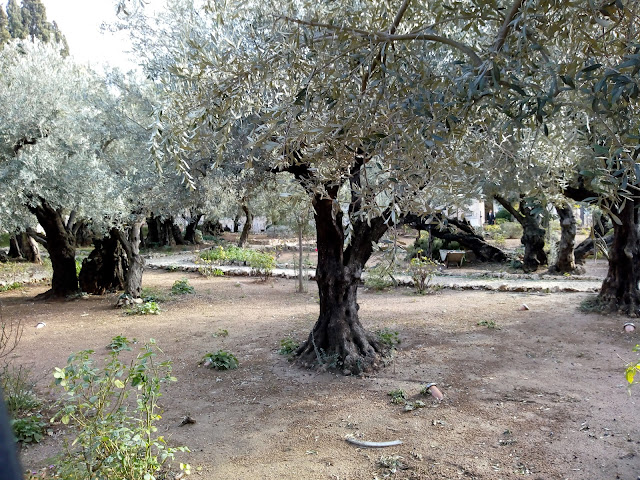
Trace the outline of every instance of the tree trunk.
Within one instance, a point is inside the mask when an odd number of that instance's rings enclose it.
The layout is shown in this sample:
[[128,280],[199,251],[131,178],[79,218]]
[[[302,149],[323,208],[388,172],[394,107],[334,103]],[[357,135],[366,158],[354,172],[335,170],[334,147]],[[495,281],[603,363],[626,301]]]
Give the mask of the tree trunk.
[[36,217],[46,234],[46,245],[52,264],[53,272],[51,289],[42,296],[46,296],[64,297],[78,292],[78,282],[75,259],[75,239],[66,229],[62,217],[61,212],[54,209],[44,200],[40,198],[40,205],[29,208]]
[[28,234],[22,231],[17,238],[20,246],[20,250],[23,258],[29,262],[37,264],[42,264],[42,262],[40,254],[40,250],[35,240]]
[[129,295],[134,298],[140,298],[142,287],[142,278],[144,270],[144,259],[140,253],[139,249],[141,234],[141,229],[144,218],[140,217],[131,226],[127,236],[121,229],[114,229],[114,234],[117,235],[119,241],[126,253],[129,266],[125,281],[125,294]]
[[640,278],[640,237],[638,229],[637,213],[634,200],[626,199],[623,208],[620,212],[616,212],[621,224],[613,223],[614,232],[612,245],[609,251],[609,269],[598,296],[599,303],[606,311],[620,311],[632,316],[637,316],[640,303],[640,292],[638,288],[638,282]]
[[538,219],[539,215],[534,214],[534,210],[540,205],[529,205],[524,197],[521,195],[519,209],[518,211],[507,200],[497,194],[494,198],[523,226],[523,234],[521,238],[521,242],[525,249],[523,264],[523,269],[526,273],[534,272],[542,265],[547,265],[547,256],[544,251],[545,239],[545,230],[541,227]]
[[218,219],[210,219],[203,222],[201,228],[203,235],[219,236],[223,233],[223,229]]
[[550,267],[550,271],[560,273],[570,273],[576,270],[576,265],[574,253],[576,229],[576,222],[572,207],[568,202],[564,202],[555,206],[560,220],[561,232],[561,236],[557,248],[557,256],[555,264]]
[[186,228],[184,237],[184,241],[195,245],[199,242],[196,241],[196,230],[200,221],[204,214],[197,214],[191,218]]
[[17,236],[21,234],[18,233],[18,234],[10,236],[10,242],[8,256],[11,258],[22,258],[22,254],[20,249],[19,244],[17,237]]
[[239,229],[240,213],[238,212],[234,218],[233,223],[233,233],[237,233]]
[[[507,260],[507,256],[502,250],[487,243],[482,237],[475,233],[472,226],[467,222],[462,220],[439,217],[442,222],[447,224],[440,229],[437,224],[428,224],[423,220],[425,219],[413,214],[405,215],[404,223],[410,225],[414,228],[429,231],[430,235],[448,241],[456,241],[461,245],[473,251],[477,259],[481,261],[498,262],[503,262]],[[429,258],[432,252],[428,252]]]
[[79,283],[82,291],[90,294],[101,295],[107,292],[123,289],[125,285],[125,278],[129,267],[125,251],[120,245],[117,237],[112,232],[101,239],[94,239],[95,248],[90,254],[88,258],[84,259],[82,264],[82,268],[79,275]]
[[253,214],[249,210],[248,206],[244,205],[241,207],[245,214],[246,218],[238,244],[239,247],[244,247],[248,240],[250,230],[251,231],[253,219]]
[[354,374],[376,368],[381,346],[373,334],[367,332],[361,324],[358,316],[357,289],[360,282],[363,269],[372,252],[372,243],[377,242],[388,228],[382,217],[373,218],[369,222],[356,220],[353,224],[353,233],[350,245],[343,252],[344,238],[344,229],[342,221],[342,213],[336,204],[337,187],[330,187],[329,192],[330,198],[315,196],[313,202],[318,251],[318,264],[316,274],[320,303],[320,314],[306,342],[297,350],[298,360],[303,365],[319,364],[323,368],[340,368],[345,375]]

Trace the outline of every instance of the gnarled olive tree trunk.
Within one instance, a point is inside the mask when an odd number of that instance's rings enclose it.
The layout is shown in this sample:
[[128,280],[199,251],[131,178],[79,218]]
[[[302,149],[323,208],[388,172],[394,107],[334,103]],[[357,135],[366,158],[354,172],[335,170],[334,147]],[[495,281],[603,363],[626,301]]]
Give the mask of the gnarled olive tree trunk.
[[199,213],[192,217],[186,227],[184,238],[184,241],[195,245],[197,243],[196,236],[196,231],[199,223],[203,216],[203,214]]
[[125,252],[119,242],[117,237],[112,231],[102,239],[94,239],[94,249],[87,258],[83,260],[82,267],[79,276],[79,283],[82,291],[90,294],[101,295],[110,291],[120,290],[124,288],[126,275],[129,267]]
[[637,200],[626,199],[623,208],[615,213],[621,223],[613,222],[613,241],[609,250],[609,265],[608,272],[598,296],[599,302],[606,310],[619,311],[636,317],[639,313],[640,301],[640,292],[638,285],[640,278],[640,238],[638,220],[638,210],[636,206]]
[[357,297],[357,290],[361,281],[363,269],[372,252],[372,244],[378,241],[389,227],[381,217],[371,219],[369,224],[365,221],[357,220],[352,223],[353,231],[350,245],[344,249],[344,237],[343,215],[336,200],[338,188],[329,189],[329,199],[316,195],[313,204],[317,236],[318,260],[316,275],[320,302],[320,311],[319,316],[307,340],[296,353],[300,362],[305,365],[316,364],[323,364],[329,367],[340,368],[345,375],[358,373],[376,368],[379,356],[382,352],[381,347],[374,335],[366,331],[359,320]]
[[127,233],[118,228],[114,232],[125,251],[127,256],[129,267],[125,281],[125,293],[134,298],[140,298],[142,287],[142,278],[144,270],[144,259],[140,253],[140,249],[141,229],[144,219],[141,217],[134,221]]
[[559,217],[561,230],[561,236],[557,246],[557,256],[555,264],[550,267],[550,272],[565,273],[570,273],[576,270],[576,264],[574,252],[576,231],[576,222],[572,206],[567,202],[563,202],[556,205],[555,207]]
[[242,205],[242,209],[245,214],[245,221],[238,243],[238,247],[244,247],[247,243],[250,231],[251,231],[253,220],[253,215],[250,211],[247,205]]
[[51,289],[43,294],[44,297],[52,296],[59,297],[67,296],[78,292],[78,282],[75,259],[75,238],[66,228],[63,220],[61,211],[53,208],[43,199],[39,199],[39,204],[29,207],[30,211],[36,216],[46,235],[46,239],[43,243],[50,256],[53,270]]
[[151,217],[147,218],[148,231],[146,241],[146,245],[154,244],[157,246],[167,246],[184,245],[185,242],[179,227],[175,225],[173,217],[170,217],[163,219],[159,216],[152,215]]
[[521,238],[521,242],[525,249],[523,264],[523,270],[528,273],[534,272],[541,266],[547,264],[547,256],[544,251],[545,239],[545,231],[540,224],[539,219],[540,215],[534,212],[540,205],[530,205],[525,197],[521,195],[518,211],[513,207],[509,201],[498,195],[493,197],[520,223],[523,228],[523,234]]

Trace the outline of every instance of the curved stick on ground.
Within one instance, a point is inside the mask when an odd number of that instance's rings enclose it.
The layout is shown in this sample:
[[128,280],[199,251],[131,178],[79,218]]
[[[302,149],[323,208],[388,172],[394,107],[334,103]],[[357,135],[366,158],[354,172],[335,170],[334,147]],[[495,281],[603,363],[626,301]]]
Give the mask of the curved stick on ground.
[[378,448],[394,446],[401,445],[403,442],[399,440],[396,440],[384,442],[362,441],[357,439],[352,436],[346,436],[345,440],[350,443],[360,447],[371,448]]

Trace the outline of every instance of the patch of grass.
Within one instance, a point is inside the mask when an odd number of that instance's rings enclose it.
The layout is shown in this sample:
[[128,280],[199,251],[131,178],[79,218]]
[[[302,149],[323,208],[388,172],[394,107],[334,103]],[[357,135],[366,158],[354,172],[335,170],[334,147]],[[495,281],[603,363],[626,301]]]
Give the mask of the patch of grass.
[[125,315],[155,315],[159,314],[161,310],[158,304],[154,301],[147,301],[141,304],[136,304],[132,305],[129,309],[125,311]]
[[37,397],[33,390],[34,382],[30,379],[31,374],[30,370],[22,366],[14,367],[6,365],[0,373],[0,385],[3,391],[7,409],[12,417],[16,417],[35,410],[41,406],[41,402]]
[[19,289],[23,287],[23,284],[19,282],[14,282],[4,285],[0,285],[0,292],[4,292],[12,290]]
[[187,278],[175,281],[171,288],[171,292],[173,295],[194,294],[195,290],[193,286],[190,285]]
[[249,249],[242,248],[234,246],[218,246],[200,253],[200,258],[207,262],[213,263],[217,262],[220,263],[243,264],[252,267],[253,273],[260,276],[265,280],[271,276],[272,272],[276,265],[275,258],[273,255]]
[[280,340],[280,347],[278,353],[282,355],[289,355],[295,352],[298,348],[300,343],[291,337],[286,337]]
[[209,353],[204,356],[202,361],[202,365],[218,370],[229,370],[238,368],[239,364],[237,357],[231,353],[227,351],[223,350],[219,350],[214,353]]
[[212,334],[212,335],[214,338],[223,337],[227,337],[229,334],[228,330],[224,329],[219,329],[219,330]]
[[500,329],[500,328],[496,323],[495,321],[491,320],[484,320],[477,322],[478,327],[479,326],[485,326],[490,329]]

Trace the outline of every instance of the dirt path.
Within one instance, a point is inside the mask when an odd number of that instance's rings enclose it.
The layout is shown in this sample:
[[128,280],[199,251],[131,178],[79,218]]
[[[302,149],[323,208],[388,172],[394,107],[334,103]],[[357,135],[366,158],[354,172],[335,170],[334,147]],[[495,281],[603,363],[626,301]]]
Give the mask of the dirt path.
[[[361,320],[370,331],[386,328],[398,331],[402,342],[392,363],[368,378],[346,377],[297,368],[277,352],[280,340],[288,336],[304,340],[318,315],[317,293],[312,282],[307,294],[296,294],[293,280],[273,279],[266,284],[247,277],[204,278],[195,273],[146,271],[143,284],[168,292],[174,281],[187,277],[197,294],[175,297],[162,305],[161,315],[130,317],[112,308],[116,296],[90,297],[69,302],[33,303],[32,298],[47,287],[35,287],[0,294],[4,318],[22,318],[27,328],[13,362],[29,366],[43,395],[49,391],[53,366],[63,366],[69,353],[90,347],[103,355],[111,337],[120,335],[141,340],[154,337],[173,363],[178,382],[169,386],[161,401],[164,412],[160,430],[172,445],[188,445],[192,452],[179,457],[194,467],[194,478],[213,479],[439,479],[635,479],[640,471],[640,443],[637,414],[638,390],[628,397],[622,368],[638,338],[621,332],[622,318],[581,313],[576,309],[586,293],[528,293],[444,290],[435,295],[417,296],[407,287],[384,293],[361,292]],[[24,450],[21,458],[28,469],[46,465],[62,445],[57,434],[38,445]],[[241,362],[238,370],[219,372],[197,366],[203,355],[221,348],[234,352]],[[344,442],[348,434],[367,440],[403,440],[403,445],[380,450],[359,449]],[[422,399],[428,406],[405,413],[403,406],[390,403],[389,390],[405,389],[411,401]],[[437,381],[446,396],[441,405],[419,394],[422,384]],[[194,425],[178,426],[187,413],[197,421]],[[222,329],[229,331],[228,337],[213,336]],[[46,328],[34,329],[39,321],[46,321]],[[524,302],[531,308],[527,311],[518,310]]]

